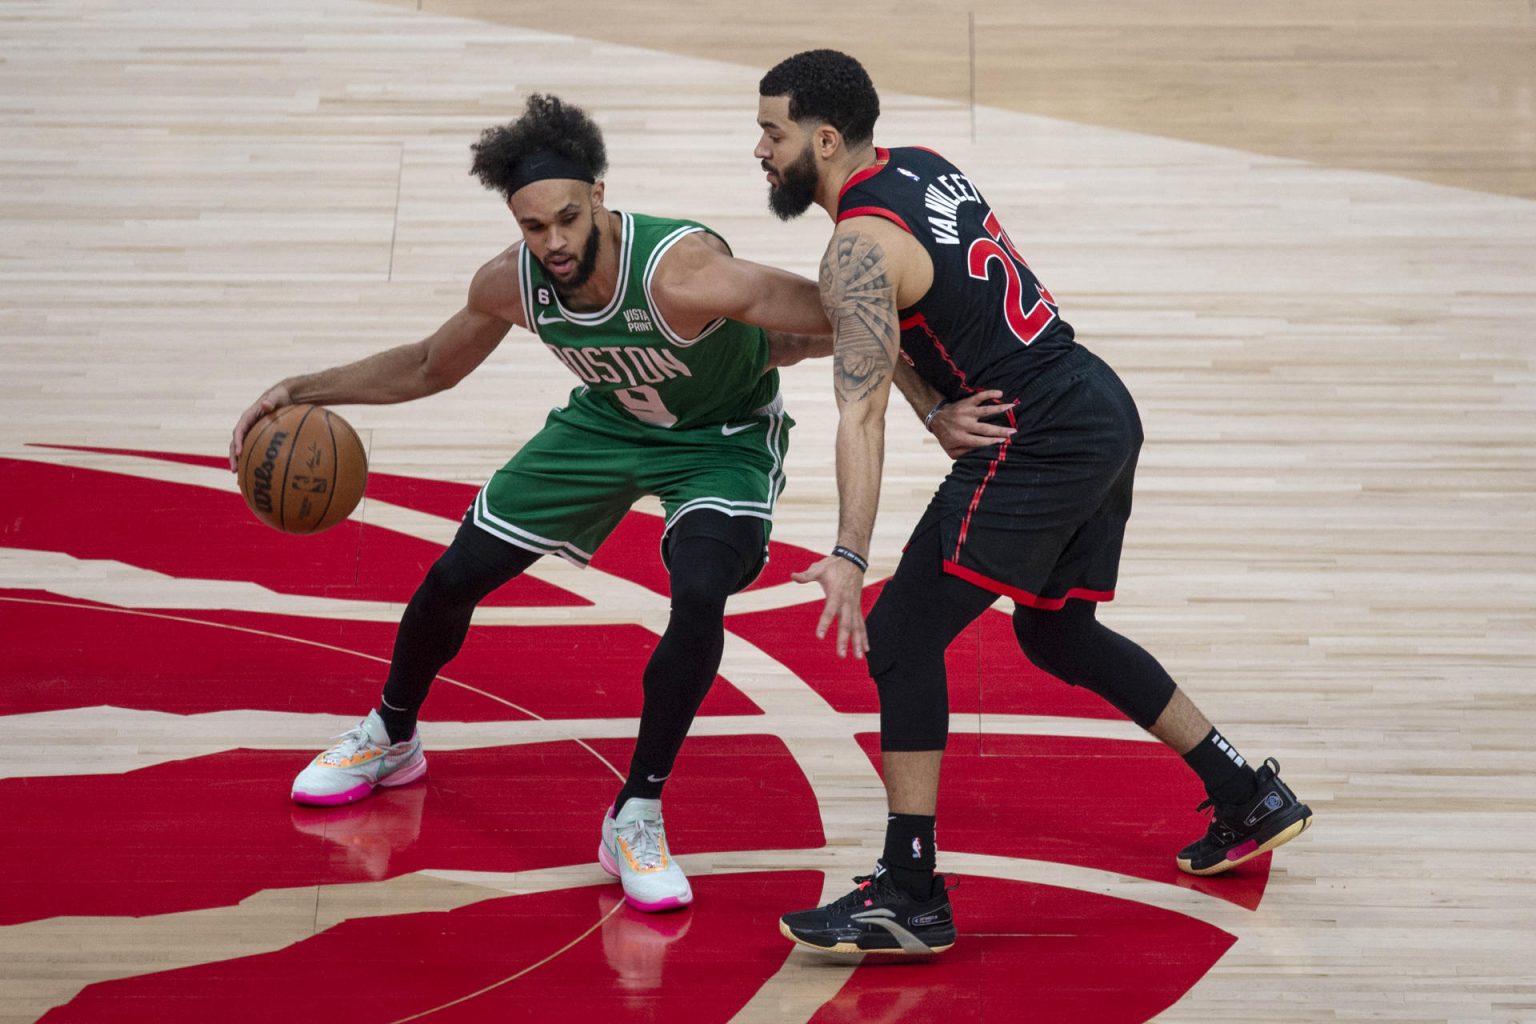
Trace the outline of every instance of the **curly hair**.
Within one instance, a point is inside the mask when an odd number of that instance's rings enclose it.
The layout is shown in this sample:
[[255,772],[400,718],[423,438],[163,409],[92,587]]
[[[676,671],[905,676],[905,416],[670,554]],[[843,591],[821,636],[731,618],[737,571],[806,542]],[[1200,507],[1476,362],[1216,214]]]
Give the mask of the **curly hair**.
[[785,59],[765,74],[760,83],[760,95],[765,97],[790,96],[789,114],[796,121],[814,119],[835,127],[849,144],[857,145],[870,141],[879,112],[879,98],[871,80],[863,67],[852,57],[835,50],[818,49],[801,52]]
[[469,173],[478,177],[483,185],[509,198],[518,165],[525,158],[540,151],[550,151],[588,171],[593,180],[601,179],[607,168],[606,150],[600,130],[582,109],[565,103],[555,96],[536,93],[528,97],[524,113],[514,122],[484,130],[478,142],[471,146],[474,157]]

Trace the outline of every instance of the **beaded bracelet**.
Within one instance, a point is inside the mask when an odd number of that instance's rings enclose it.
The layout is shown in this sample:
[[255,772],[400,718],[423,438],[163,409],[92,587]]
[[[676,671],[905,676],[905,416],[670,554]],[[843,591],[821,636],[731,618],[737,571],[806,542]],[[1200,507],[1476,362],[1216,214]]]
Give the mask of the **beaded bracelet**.
[[867,572],[868,568],[868,563],[863,557],[846,547],[840,545],[834,547],[831,552],[831,556],[842,558],[857,566],[861,572]]

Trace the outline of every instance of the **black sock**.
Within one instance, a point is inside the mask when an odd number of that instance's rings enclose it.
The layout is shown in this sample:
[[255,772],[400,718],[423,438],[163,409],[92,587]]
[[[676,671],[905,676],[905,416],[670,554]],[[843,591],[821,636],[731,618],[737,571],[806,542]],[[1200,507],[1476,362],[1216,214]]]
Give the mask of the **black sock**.
[[893,882],[902,891],[917,899],[926,900],[931,896],[936,862],[935,840],[935,816],[890,813],[888,820],[883,862]]
[[1233,804],[1242,803],[1252,798],[1257,788],[1254,770],[1218,731],[1213,727],[1209,734],[1190,751],[1183,756],[1187,764],[1200,778],[1210,798],[1219,803]]
[[378,713],[386,728],[391,745],[410,739],[414,735],[417,725],[417,710],[398,709],[389,705],[387,701],[381,699]]

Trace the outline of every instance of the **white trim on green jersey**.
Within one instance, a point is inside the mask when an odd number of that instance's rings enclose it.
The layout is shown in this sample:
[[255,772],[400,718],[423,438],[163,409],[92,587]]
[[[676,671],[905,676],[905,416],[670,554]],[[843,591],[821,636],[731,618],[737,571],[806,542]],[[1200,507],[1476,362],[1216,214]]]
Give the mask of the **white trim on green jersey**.
[[537,335],[541,334],[532,292],[533,287],[547,287],[551,301],[543,305],[553,304],[564,319],[573,324],[584,327],[599,326],[609,320],[623,305],[628,291],[634,226],[629,213],[618,212],[621,222],[621,238],[619,258],[619,277],[613,294],[605,308],[592,313],[573,312],[564,306],[558,291],[552,286],[533,285],[531,263],[532,257],[525,243],[522,248],[519,263],[519,272],[523,304],[529,330]]
[[629,214],[620,212],[621,224],[621,240],[619,256],[619,276],[614,292],[606,306],[594,313],[582,313],[571,311],[564,306],[558,292],[551,288],[555,306],[568,321],[579,326],[590,327],[601,325],[611,318],[623,305],[628,292],[631,258],[634,235],[634,224]]
[[531,261],[532,257],[526,244],[522,244],[519,250],[518,269],[521,302],[524,311],[526,328],[536,336],[539,334],[532,293],[534,286],[532,282]]
[[707,337],[725,323],[725,318],[718,318],[710,323],[694,339],[686,339],[673,329],[662,314],[652,294],[652,280],[662,258],[670,248],[687,235],[704,232],[704,228],[685,224],[663,238],[652,251],[643,272],[643,289],[650,313],[661,334],[669,343],[682,348],[689,347]]

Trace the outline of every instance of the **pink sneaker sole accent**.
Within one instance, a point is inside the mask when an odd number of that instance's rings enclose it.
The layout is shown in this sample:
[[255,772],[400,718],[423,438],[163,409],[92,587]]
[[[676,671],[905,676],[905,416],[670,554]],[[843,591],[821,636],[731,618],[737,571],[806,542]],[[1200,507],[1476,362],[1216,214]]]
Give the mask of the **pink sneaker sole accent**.
[[[691,896],[686,900],[668,896],[662,900],[649,903],[635,899],[626,892],[624,898],[629,905],[642,912],[653,913],[683,908],[691,903]],[[619,867],[608,851],[605,844],[600,842],[598,852],[598,862],[606,873],[616,878],[621,878]]]
[[329,794],[313,794],[295,790],[291,794],[291,799],[296,803],[312,806],[338,806],[355,802],[370,794],[376,785],[388,788],[407,784],[420,778],[425,774],[427,766],[425,756],[414,764],[392,774],[376,784],[362,783],[341,792]]
[[1259,844],[1257,840],[1251,840],[1227,851],[1226,859],[1229,861],[1237,861],[1246,857],[1255,852]]
[[691,903],[691,899],[686,901],[673,897],[669,897],[653,903],[647,903],[639,901],[631,897],[626,892],[624,900],[631,906],[640,911],[650,913],[679,909],[684,907]]

